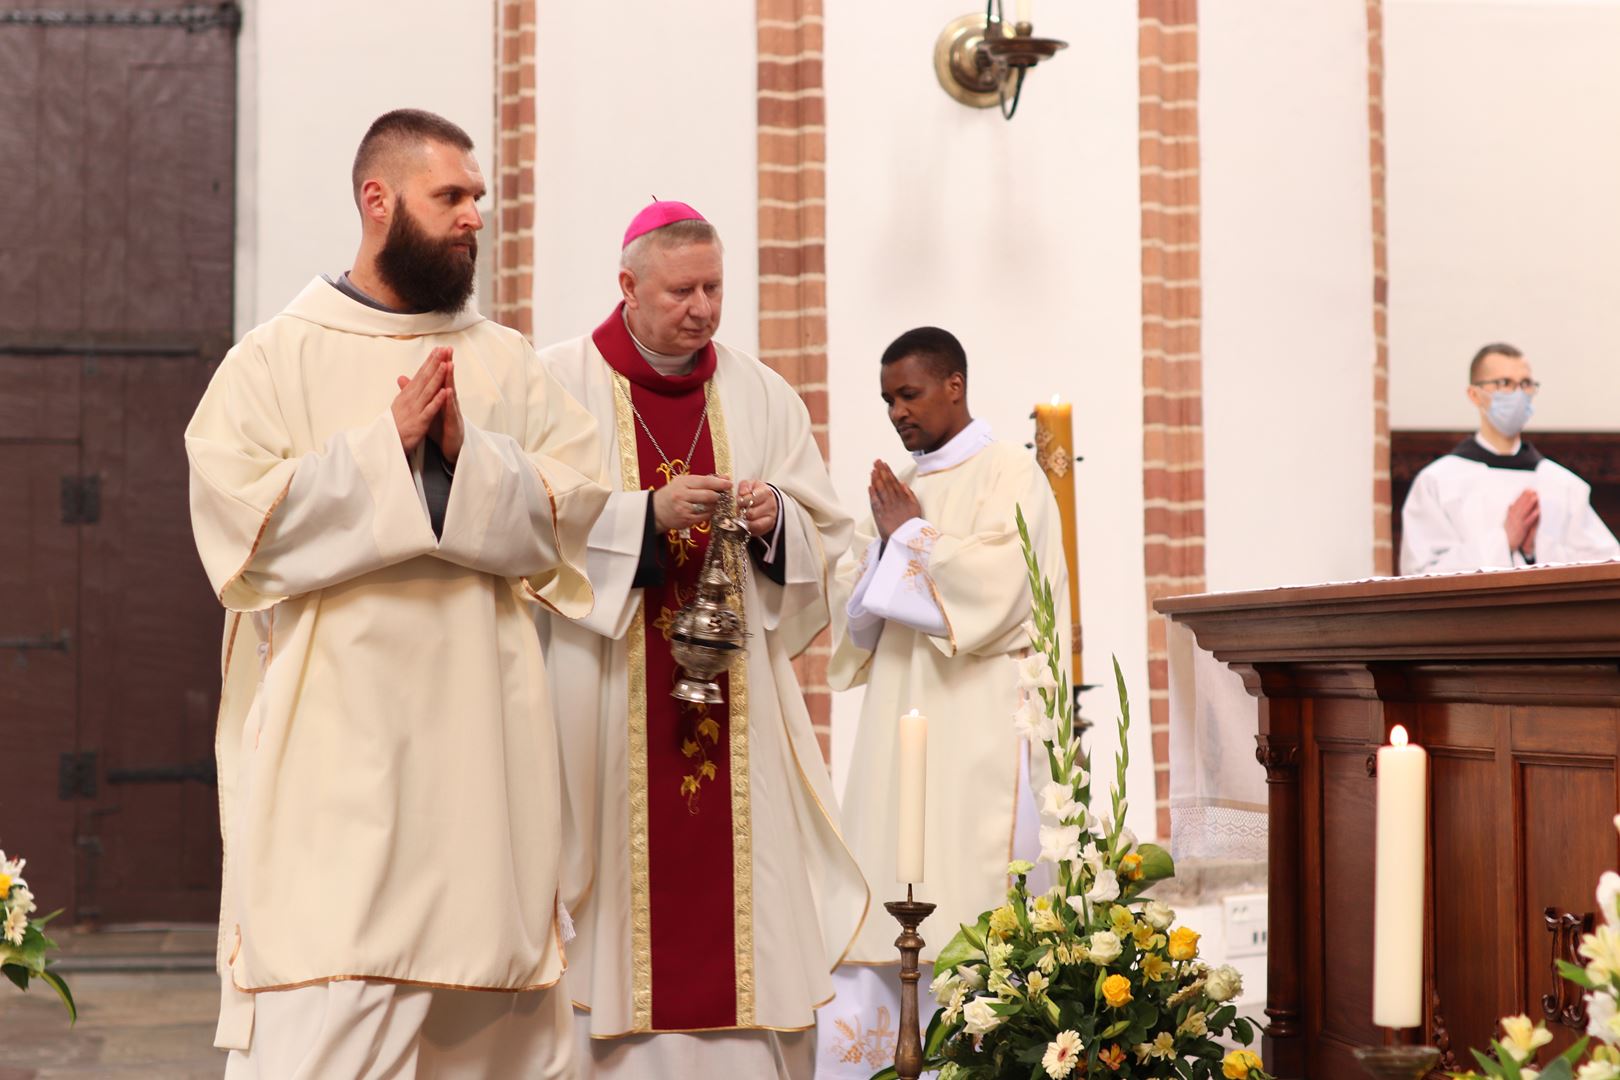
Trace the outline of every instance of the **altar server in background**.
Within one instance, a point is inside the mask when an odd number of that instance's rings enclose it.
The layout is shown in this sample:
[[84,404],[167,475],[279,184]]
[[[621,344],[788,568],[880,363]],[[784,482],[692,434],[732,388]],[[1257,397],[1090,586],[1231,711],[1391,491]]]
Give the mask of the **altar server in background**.
[[1401,574],[1418,574],[1620,559],[1620,543],[1590,505],[1590,486],[1569,470],[1546,457],[1520,435],[1530,419],[1540,385],[1534,378],[1530,363],[1516,347],[1499,343],[1482,347],[1471,362],[1467,395],[1480,414],[1480,430],[1417,474],[1402,511]]
[[[923,326],[901,335],[883,353],[879,367],[881,393],[891,422],[911,459],[898,473],[875,461],[868,490],[870,513],[837,577],[834,649],[829,680],[835,690],[867,687],[842,809],[847,837],[878,900],[903,897],[906,885],[897,881],[897,720],[914,707],[928,718],[924,880],[915,884],[917,899],[937,903],[922,959],[929,963],[956,929],[1004,901],[1009,860],[1039,854],[1035,793],[1044,785],[1044,760],[1031,778],[1029,745],[1014,725],[1020,699],[1015,658],[1028,653],[1032,600],[1015,517],[1021,506],[1044,572],[1051,578],[1059,628],[1070,626],[1066,567],[1058,511],[1048,483],[1029,449],[995,438],[988,424],[969,414],[967,357],[958,339],[943,329]],[[835,980],[839,996],[819,1014],[818,1077],[864,1079],[892,1061],[898,1010],[898,961],[893,920],[868,920]]]

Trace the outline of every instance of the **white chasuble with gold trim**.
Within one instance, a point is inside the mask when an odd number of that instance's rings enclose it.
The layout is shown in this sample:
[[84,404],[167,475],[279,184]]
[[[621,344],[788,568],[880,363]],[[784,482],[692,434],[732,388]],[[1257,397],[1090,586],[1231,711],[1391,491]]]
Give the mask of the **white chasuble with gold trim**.
[[[356,978],[440,987],[515,991],[553,985],[566,966],[558,926],[561,798],[556,738],[533,608],[584,617],[593,601],[585,571],[587,535],[607,498],[596,422],[553,379],[521,336],[476,314],[399,314],[369,309],[318,278],[281,314],[250,332],[222,361],[186,432],[194,532],[205,569],[227,612],[217,750],[225,853],[220,963],[226,986],[219,1044],[244,1049],[251,1029],[251,993]],[[422,489],[422,452],[407,459],[390,411],[398,386],[439,346],[451,347],[465,434],[439,537],[433,531]]]
[[[1045,574],[1051,579],[1059,627],[1069,627],[1066,566],[1056,505],[1047,481],[1027,449],[983,439],[959,462],[924,473],[910,462],[896,474],[917,496],[923,514],[881,548],[869,517],[857,530],[857,546],[840,567],[834,591],[834,649],[828,679],[835,690],[867,686],[843,803],[845,834],[878,898],[900,897],[906,886],[897,882],[898,788],[898,717],[914,707],[928,718],[924,881],[916,884],[916,899],[937,904],[922,958],[930,962],[958,926],[1003,902],[1020,797],[1020,758],[1028,748],[1014,732],[1014,713],[1020,701],[1014,658],[1027,653],[1031,599],[1015,516],[1021,506]],[[848,956],[852,963],[894,964],[894,926],[869,920]],[[890,615],[862,628],[864,610],[850,617],[850,598],[864,584],[871,604]],[[1037,788],[1044,780],[1041,761],[1032,770]]]
[[[652,1032],[808,1028],[831,991],[830,977],[865,916],[868,891],[840,835],[829,780],[790,660],[827,624],[827,567],[848,545],[851,522],[838,506],[801,401],[778,375],[746,355],[719,345],[671,392],[634,352],[617,311],[594,334],[544,349],[540,358],[601,423],[607,437],[602,465],[617,487],[590,538],[586,567],[597,590],[596,608],[582,620],[540,615],[563,748],[570,859],[563,888],[578,931],[568,985],[597,1039]],[[724,684],[728,703],[702,716],[669,697],[674,666],[662,630],[682,602],[680,559],[701,560],[702,534],[689,552],[676,532],[657,536],[663,583],[635,585],[643,556],[650,491],[686,467],[705,472],[711,464],[724,476],[767,481],[780,490],[785,520],[779,547],[786,561],[781,585],[754,566],[745,589],[749,653]],[[708,431],[699,432],[692,462],[665,460],[666,453],[685,453],[703,409]],[[712,835],[724,828],[725,851]]]

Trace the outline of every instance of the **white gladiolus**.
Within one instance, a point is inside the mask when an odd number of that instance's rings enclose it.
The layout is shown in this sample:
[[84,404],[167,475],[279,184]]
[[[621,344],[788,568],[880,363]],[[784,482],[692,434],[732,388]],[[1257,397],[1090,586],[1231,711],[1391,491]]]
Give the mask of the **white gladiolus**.
[[1040,800],[1040,813],[1059,822],[1069,821],[1080,813],[1080,808],[1073,798],[1073,789],[1067,784],[1053,781],[1048,783],[1041,789]]
[[1051,673],[1047,657],[1040,653],[1034,653],[1018,660],[1018,675],[1020,686],[1031,693],[1039,690],[1056,691],[1057,685]]
[[1086,898],[1094,903],[1115,901],[1121,893],[1116,872],[1110,869],[1105,869],[1098,874],[1091,889],[1087,891]]
[[1078,851],[1080,827],[1074,824],[1068,825],[1042,825],[1039,830],[1039,836],[1041,847],[1040,861],[1055,863],[1060,863],[1074,859]]

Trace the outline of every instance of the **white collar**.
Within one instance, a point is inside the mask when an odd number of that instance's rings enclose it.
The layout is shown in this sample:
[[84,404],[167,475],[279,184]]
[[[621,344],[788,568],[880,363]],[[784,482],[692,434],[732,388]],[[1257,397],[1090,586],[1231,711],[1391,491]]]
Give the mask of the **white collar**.
[[930,452],[913,452],[913,459],[919,476],[941,471],[961,464],[995,441],[988,422],[975,419],[941,448]]
[[1474,438],[1477,444],[1493,455],[1510,457],[1517,454],[1522,447],[1522,438],[1515,438],[1511,448],[1506,454],[1500,454],[1490,443],[1486,441],[1480,433],[1475,433]]
[[659,374],[668,377],[683,375],[689,373],[694,366],[693,353],[683,356],[663,354],[650,349],[638,339],[629,325],[627,311],[620,310],[627,331],[634,345],[649,365]]

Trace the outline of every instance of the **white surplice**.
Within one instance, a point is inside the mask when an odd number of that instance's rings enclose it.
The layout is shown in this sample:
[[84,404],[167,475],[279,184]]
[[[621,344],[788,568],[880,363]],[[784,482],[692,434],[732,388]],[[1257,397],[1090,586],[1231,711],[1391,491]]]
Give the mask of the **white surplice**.
[[[341,980],[379,981],[441,989],[536,990],[556,984],[565,966],[558,915],[561,810],[558,756],[533,608],[584,616],[593,598],[584,570],[586,537],[606,499],[596,423],[545,370],[521,336],[476,314],[402,314],[370,309],[317,278],[284,312],[250,332],[223,360],[186,432],[194,532],[205,569],[227,612],[217,744],[224,855],[220,966],[224,986],[218,1046],[250,1049],[255,996]],[[408,460],[391,415],[397,376],[413,374],[438,346],[451,346],[466,437],[455,470],[441,538],[433,533],[421,486],[421,450]]]
[[1425,467],[1416,477],[1402,510],[1401,574],[1417,574],[1520,567],[1530,564],[1522,552],[1510,550],[1505,524],[1509,507],[1527,490],[1537,491],[1541,511],[1534,544],[1535,564],[1591,562],[1620,558],[1620,544],[1590,505],[1590,486],[1571,471],[1521,445],[1513,455],[1496,455],[1476,437]]
[[[923,959],[930,962],[956,930],[1004,901],[1009,859],[1039,854],[1027,748],[1015,733],[1013,714],[1020,700],[1014,659],[1027,653],[1031,599],[1014,511],[1021,506],[1043,571],[1051,582],[1066,657],[1069,637],[1068,579],[1058,512],[1048,481],[1027,449],[994,440],[988,425],[976,420],[938,451],[919,455],[897,475],[918,497],[922,512],[881,544],[869,519],[857,530],[857,551],[840,566],[835,593],[834,651],[828,679],[835,689],[867,686],[842,808],[847,838],[879,899],[904,895],[897,876],[897,717],[915,707],[928,718],[924,881],[916,885],[916,898],[939,905],[925,924]],[[886,966],[875,974],[839,971],[837,999],[820,1013],[818,1076],[856,1076],[882,1054],[897,1019],[895,923],[869,921],[850,953],[851,964]],[[1044,783],[1046,762],[1035,759],[1034,787]]]
[[785,1056],[775,1033],[806,1029],[814,1023],[814,1008],[831,996],[830,976],[866,915],[868,894],[855,862],[840,836],[831,786],[791,662],[827,623],[827,569],[849,543],[850,520],[839,508],[801,400],[779,376],[753,358],[718,344],[709,418],[718,460],[729,458],[732,479],[764,479],[780,491],[785,519],[780,538],[786,561],[786,583],[780,586],[758,571],[749,575],[745,599],[750,635],[746,662],[748,818],[737,825],[753,838],[737,889],[752,902],[736,912],[738,938],[754,942],[745,983],[740,977],[738,1031],[650,1038],[650,958],[636,943],[636,860],[646,855],[631,835],[632,800],[645,804],[645,775],[631,768],[636,717],[630,656],[643,606],[643,589],[632,587],[642,551],[649,493],[623,485],[620,444],[635,448],[635,427],[612,370],[589,335],[542,350],[542,361],[603,426],[602,469],[616,487],[590,537],[586,568],[596,589],[596,608],[584,619],[540,615],[557,713],[570,719],[562,725],[570,852],[564,894],[579,929],[568,983],[577,1005],[587,1009],[596,1076],[665,1076],[661,1046],[704,1063],[702,1075],[720,1075],[752,1054],[775,1060]]

